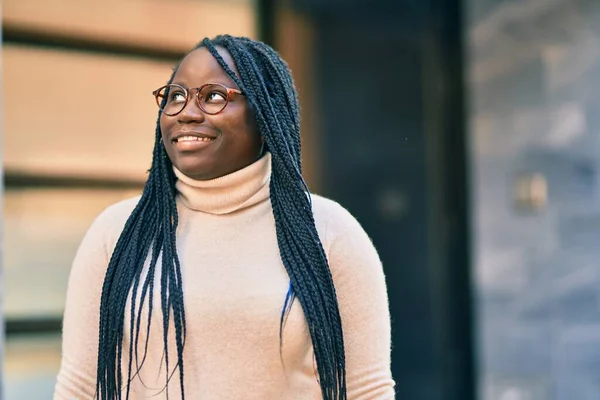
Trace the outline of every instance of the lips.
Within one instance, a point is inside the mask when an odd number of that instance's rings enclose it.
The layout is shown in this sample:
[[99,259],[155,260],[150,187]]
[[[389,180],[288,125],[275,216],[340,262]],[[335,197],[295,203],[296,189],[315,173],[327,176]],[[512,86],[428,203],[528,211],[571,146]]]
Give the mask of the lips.
[[190,153],[194,154],[196,151],[200,151],[204,148],[211,145],[217,140],[218,136],[212,132],[196,131],[191,131],[177,131],[169,137],[171,137],[172,148],[183,153]]
[[171,138],[172,142],[176,143],[193,142],[208,142],[212,141],[216,139],[216,135],[198,131],[188,131],[184,132],[178,132],[172,135]]
[[175,138],[173,141],[177,143],[188,142],[195,142],[199,141],[204,142],[209,142],[215,140],[215,138],[204,137],[194,136],[181,136],[183,137]]

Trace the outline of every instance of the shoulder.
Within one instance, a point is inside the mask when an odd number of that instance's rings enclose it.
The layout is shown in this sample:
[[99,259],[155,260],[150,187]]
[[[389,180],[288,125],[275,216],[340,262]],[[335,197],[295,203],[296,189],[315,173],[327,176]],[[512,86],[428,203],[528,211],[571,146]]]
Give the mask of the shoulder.
[[92,238],[101,240],[106,247],[112,247],[118,238],[126,222],[138,203],[142,195],[139,195],[113,204],[104,209],[95,219],[90,227],[86,236],[91,236]]
[[142,195],[137,195],[139,196],[132,197],[113,204],[104,209],[97,217],[94,224],[99,225],[106,225],[110,226],[121,223],[124,224],[138,203]]
[[339,284],[343,284],[344,277],[363,277],[371,274],[378,276],[382,275],[382,268],[378,253],[370,237],[353,215],[337,202],[317,195],[312,196],[313,213],[318,232],[327,256],[334,279]]
[[[109,206],[96,217],[84,236],[79,246],[75,256],[71,273],[72,279],[87,279],[93,276],[101,280],[115,245],[131,212],[139,202],[140,195],[114,204]],[[98,275],[91,275],[95,271]]]
[[315,223],[326,248],[330,246],[335,241],[343,237],[353,238],[357,236],[363,238],[367,236],[363,228],[353,215],[345,208],[335,201],[315,194],[311,195],[312,200],[313,212]]
[[112,204],[104,209],[102,213],[98,216],[103,218],[120,219],[127,218],[138,204],[141,198],[141,194]]
[[312,205],[315,222],[320,223],[331,223],[329,222],[338,223],[347,222],[355,219],[344,207],[334,200],[315,194],[311,194]]

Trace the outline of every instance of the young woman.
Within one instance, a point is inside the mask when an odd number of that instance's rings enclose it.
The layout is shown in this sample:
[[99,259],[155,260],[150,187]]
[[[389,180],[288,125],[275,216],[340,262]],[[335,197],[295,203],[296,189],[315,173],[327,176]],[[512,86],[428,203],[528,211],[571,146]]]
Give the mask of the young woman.
[[203,41],[179,63],[167,85],[154,91],[159,110],[152,164],[142,196],[110,206],[95,220],[79,248],[70,275],[63,329],[63,359],[55,390],[55,399],[138,399],[161,398],[184,399],[393,399],[395,389],[390,370],[390,321],[383,268],[371,241],[356,220],[337,203],[309,193],[301,174],[299,107],[292,77],[287,65],[270,46],[247,38],[220,36]]

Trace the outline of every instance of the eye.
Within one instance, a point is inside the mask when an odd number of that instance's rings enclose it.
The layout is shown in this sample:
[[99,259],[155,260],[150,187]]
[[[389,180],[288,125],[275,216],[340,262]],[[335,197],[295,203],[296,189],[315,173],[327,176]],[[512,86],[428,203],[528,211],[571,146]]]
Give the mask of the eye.
[[186,96],[184,92],[180,90],[171,90],[173,91],[169,92],[169,96],[168,100],[170,103],[175,102],[175,103],[184,102],[186,101]]
[[227,98],[227,95],[219,91],[210,91],[205,97],[205,101],[208,103],[219,103],[226,102]]

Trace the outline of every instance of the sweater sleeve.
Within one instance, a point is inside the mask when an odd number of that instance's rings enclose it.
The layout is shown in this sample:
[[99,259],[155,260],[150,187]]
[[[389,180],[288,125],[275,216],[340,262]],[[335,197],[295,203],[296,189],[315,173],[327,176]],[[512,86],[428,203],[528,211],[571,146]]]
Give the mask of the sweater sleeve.
[[122,225],[119,220],[115,218],[115,206],[112,206],[99,215],[88,230],[77,251],[71,270],[69,278],[63,322],[62,343],[62,360],[54,391],[54,400],[70,400],[75,399],[82,400],[93,399],[95,394],[98,342],[99,334],[99,315],[101,292],[106,270],[110,256],[109,248],[118,225]]
[[330,215],[327,230],[329,246],[328,255],[337,295],[342,322],[346,359],[348,400],[387,399],[394,399],[394,381],[391,375],[391,328],[388,299],[384,273],[380,259],[369,237],[353,216],[336,203]]

